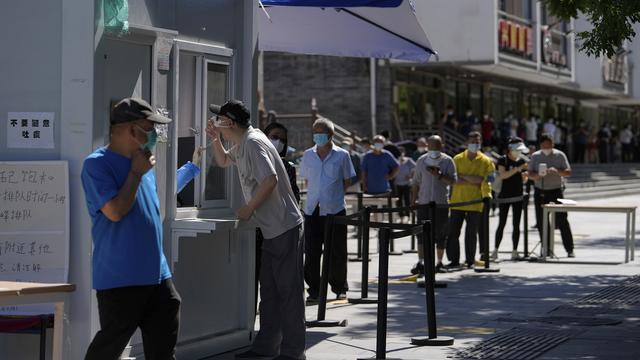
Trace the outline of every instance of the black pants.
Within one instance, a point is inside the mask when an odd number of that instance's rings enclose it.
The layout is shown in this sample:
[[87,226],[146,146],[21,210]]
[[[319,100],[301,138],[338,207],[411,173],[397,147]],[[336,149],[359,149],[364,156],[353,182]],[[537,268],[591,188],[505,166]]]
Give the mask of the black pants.
[[180,314],[179,314],[181,299],[170,278],[157,285],[124,287],[97,291],[98,306],[101,329],[95,336],[88,349],[85,360],[118,360],[130,339],[138,327],[141,329],[145,358],[151,360],[175,360],[175,347],[178,334]]
[[503,235],[503,233],[507,220],[509,209],[511,206],[513,209],[512,220],[513,232],[512,236],[513,250],[517,250],[518,245],[519,241],[520,231],[520,222],[522,211],[523,202],[518,202],[514,203],[501,203],[499,206],[499,224],[495,236],[495,249],[499,248]]
[[[305,251],[304,278],[309,287],[308,292],[311,297],[317,297],[319,294],[320,282],[321,260],[323,252],[324,237],[325,233],[324,229],[327,216],[320,216],[318,207],[312,215],[305,215]],[[337,294],[348,292],[347,273],[347,225],[335,225],[332,227],[331,254],[330,265],[328,271],[328,281],[333,292]],[[347,211],[343,210],[333,215],[341,216],[345,215]]]
[[[543,238],[542,234],[543,222],[543,214],[542,205],[552,202],[557,202],[557,199],[562,198],[563,194],[561,189],[547,190],[541,190],[536,187],[534,197],[537,225],[541,241]],[[556,213],[556,225],[560,230],[563,244],[567,253],[573,252],[574,247],[572,234],[568,219],[568,215],[565,211],[560,213]],[[549,229],[549,231],[553,231],[555,229]]]
[[586,144],[582,144],[579,143],[575,144],[575,152],[574,161],[578,163],[583,163],[585,162],[585,158]]
[[465,242],[465,246],[466,264],[471,265],[475,264],[476,245],[478,238],[478,230],[479,230],[482,217],[482,213],[473,211],[451,210],[449,221],[449,234],[447,242],[447,250],[446,248],[447,258],[454,264],[459,264],[460,256],[460,249],[459,238],[463,222],[466,221]]
[[[407,185],[396,185],[396,189],[398,200],[398,207],[406,207],[410,206],[411,188],[411,186]],[[400,211],[400,216],[409,216],[409,211],[402,211],[401,213]]]
[[[436,208],[436,218],[434,222],[432,222],[432,226],[435,226],[435,231],[436,237],[434,241],[438,249],[446,249],[447,236],[449,217],[449,210],[446,208]],[[417,217],[418,222],[428,220],[432,220],[429,208],[423,206],[419,207],[418,206]],[[418,236],[418,244],[422,245],[422,237]]]

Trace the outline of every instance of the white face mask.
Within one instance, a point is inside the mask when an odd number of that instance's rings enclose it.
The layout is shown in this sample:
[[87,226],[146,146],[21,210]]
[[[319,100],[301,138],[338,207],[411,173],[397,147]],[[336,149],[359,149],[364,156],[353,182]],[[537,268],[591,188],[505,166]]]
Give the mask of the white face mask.
[[548,156],[552,154],[553,149],[543,149],[541,150],[544,155]]
[[418,147],[417,150],[422,153],[426,152],[427,150],[427,148],[425,147]]
[[518,159],[521,155],[522,154],[521,151],[516,150],[512,150],[510,151],[512,156],[512,157]]
[[436,150],[432,150],[428,152],[429,157],[433,159],[436,159],[440,157],[441,156],[441,152]]
[[284,149],[284,143],[278,139],[270,139],[271,142],[276,149],[278,153],[281,153]]
[[381,151],[383,149],[384,145],[385,144],[379,143],[375,143],[374,145],[374,149],[377,151]]
[[480,150],[480,144],[472,143],[471,143],[467,145],[468,152],[469,151],[474,153]]

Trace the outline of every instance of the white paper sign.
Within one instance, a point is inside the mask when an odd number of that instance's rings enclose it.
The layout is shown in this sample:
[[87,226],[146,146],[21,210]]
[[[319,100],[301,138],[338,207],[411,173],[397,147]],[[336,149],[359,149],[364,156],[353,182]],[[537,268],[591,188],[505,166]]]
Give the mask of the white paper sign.
[[9,112],[7,119],[7,144],[8,148],[25,148],[30,149],[37,148],[52,149],[55,147],[54,134],[54,118],[55,114],[52,112]]
[[[66,161],[44,161],[40,162],[0,162],[0,280],[13,281],[55,283],[67,283],[68,277],[69,230],[68,166]],[[50,313],[53,307],[46,305],[0,307],[0,314],[29,314]]]

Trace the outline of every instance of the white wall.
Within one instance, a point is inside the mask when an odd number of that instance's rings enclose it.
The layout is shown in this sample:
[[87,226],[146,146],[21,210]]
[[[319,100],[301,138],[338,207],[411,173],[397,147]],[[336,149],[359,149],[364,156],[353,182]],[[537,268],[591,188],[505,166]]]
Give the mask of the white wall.
[[[25,0],[23,1],[12,1],[3,3],[0,13],[0,31],[3,35],[2,46],[0,53],[0,120],[0,160],[45,160],[58,159],[60,151],[60,102],[61,30],[62,25],[61,0],[42,1],[36,0]],[[7,149],[6,126],[7,112],[54,112],[56,121],[54,128],[56,144],[55,149],[33,150]]]
[[[576,56],[575,67],[576,81],[582,89],[599,89],[603,88],[603,74],[602,61],[599,56],[588,56],[585,53],[578,50],[581,44],[579,39],[576,39]],[[574,24],[576,33],[583,31],[588,31],[592,29],[591,23],[583,17],[574,20]]]
[[497,34],[496,23],[497,9],[495,0],[419,0],[414,2],[416,9],[416,13],[433,47],[439,54],[440,62],[447,62],[451,61],[460,62],[494,63],[497,46]]

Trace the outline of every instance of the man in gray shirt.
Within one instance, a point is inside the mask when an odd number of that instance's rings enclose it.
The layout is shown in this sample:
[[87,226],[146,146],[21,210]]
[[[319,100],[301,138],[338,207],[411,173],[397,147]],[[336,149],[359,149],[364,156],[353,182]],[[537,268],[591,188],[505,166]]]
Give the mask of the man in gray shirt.
[[[238,218],[243,221],[253,220],[264,235],[260,275],[260,330],[255,339],[251,349],[245,353],[237,354],[235,358],[249,358],[272,357],[278,360],[305,359],[305,322],[303,270],[303,243],[301,235],[303,219],[298,207],[284,166],[277,151],[269,139],[259,130],[251,127],[249,111],[241,101],[231,100],[221,106],[211,105],[210,109],[216,116],[208,122],[207,133],[212,140],[213,157],[219,167],[237,166],[241,185],[246,204],[237,211]],[[235,145],[229,150],[225,150],[220,140],[221,136]]]
[[[554,148],[553,137],[547,134],[543,134],[540,139],[540,150],[534,153],[528,166],[530,179],[534,180],[535,188],[534,198],[537,224],[540,237],[542,240],[543,214],[542,205],[557,201],[559,198],[563,198],[562,179],[571,175],[571,169],[566,156],[563,152]],[[574,247],[572,234],[568,219],[567,213],[556,213],[556,223],[561,232],[562,242],[569,257],[575,257],[574,252]]]
[[[439,204],[448,204],[449,194],[449,187],[457,181],[457,174],[455,164],[452,158],[441,151],[443,146],[442,140],[439,136],[435,135],[428,138],[428,152],[420,157],[417,161],[414,174],[412,195],[413,203],[420,205],[426,205],[432,202]],[[436,208],[436,220],[433,224],[435,228],[437,249],[437,260],[436,271],[445,272],[442,261],[446,245],[447,226],[449,215],[448,208]],[[418,211],[418,221],[433,220],[433,216],[425,206],[419,206]],[[424,273],[422,262],[424,258],[423,247],[419,246],[418,251],[419,261],[411,272],[418,273]],[[421,240],[419,236],[419,245]]]

